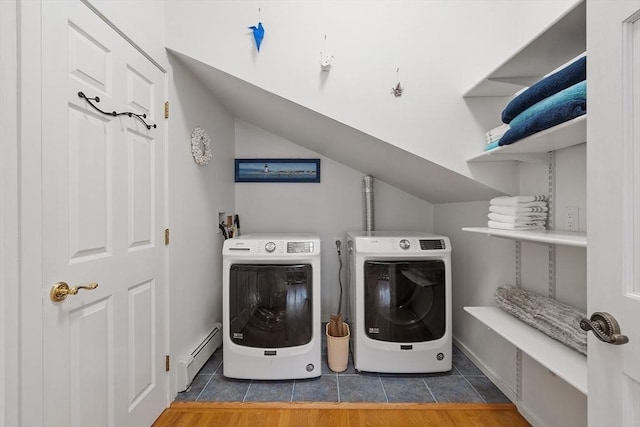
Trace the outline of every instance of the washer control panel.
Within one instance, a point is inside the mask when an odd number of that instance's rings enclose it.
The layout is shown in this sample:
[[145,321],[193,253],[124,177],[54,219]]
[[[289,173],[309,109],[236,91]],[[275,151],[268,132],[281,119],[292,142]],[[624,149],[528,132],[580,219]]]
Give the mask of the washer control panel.
[[313,253],[314,249],[314,243],[306,241],[307,242],[287,242],[287,253]]
[[285,233],[281,234],[269,233],[250,233],[235,238],[225,239],[223,246],[223,255],[247,258],[259,255],[273,259],[280,256],[301,258],[320,255],[321,243],[320,238],[310,233]]

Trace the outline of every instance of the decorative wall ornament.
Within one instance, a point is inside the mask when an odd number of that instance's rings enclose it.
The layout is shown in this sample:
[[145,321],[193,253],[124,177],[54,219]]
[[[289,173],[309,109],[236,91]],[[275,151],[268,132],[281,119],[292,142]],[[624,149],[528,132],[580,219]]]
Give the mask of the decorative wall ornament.
[[201,165],[205,165],[209,162],[212,157],[212,153],[210,145],[210,139],[204,128],[196,127],[192,133],[191,142],[191,149],[193,157],[197,164]]
[[330,71],[330,70],[332,66],[332,61],[334,58],[334,56],[327,54],[323,54],[321,51],[321,70],[324,71]]
[[399,80],[399,68],[397,68],[397,72],[398,82],[396,86],[391,89],[391,93],[396,97],[401,97],[403,93],[403,89],[404,90]]
[[263,26],[261,22],[259,22],[257,26],[253,26],[247,27],[252,30],[258,52],[260,51],[260,47],[264,36],[265,31]]
[[403,92],[403,89],[400,82],[399,81],[395,87],[391,89],[391,93],[396,97],[401,97]]
[[[320,53],[321,57],[320,64],[321,62],[321,70],[324,71],[330,71],[332,65],[332,61],[335,57],[334,56],[327,53],[325,53],[321,51]],[[326,51],[326,40],[327,36],[325,34],[324,39],[324,44],[323,51]]]

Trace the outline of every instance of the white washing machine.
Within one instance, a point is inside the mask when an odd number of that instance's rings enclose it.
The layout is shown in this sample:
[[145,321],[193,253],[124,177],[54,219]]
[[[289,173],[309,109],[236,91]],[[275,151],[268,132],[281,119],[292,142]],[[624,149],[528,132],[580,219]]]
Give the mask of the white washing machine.
[[360,371],[395,373],[424,373],[448,371],[452,369],[451,288],[451,245],[447,237],[417,232],[349,232],[347,236],[348,276],[352,350],[355,368]]
[[256,233],[225,240],[223,250],[223,371],[225,377],[244,379],[275,380],[308,378],[321,376],[321,320],[320,315],[321,291],[320,238],[313,234],[270,234]]

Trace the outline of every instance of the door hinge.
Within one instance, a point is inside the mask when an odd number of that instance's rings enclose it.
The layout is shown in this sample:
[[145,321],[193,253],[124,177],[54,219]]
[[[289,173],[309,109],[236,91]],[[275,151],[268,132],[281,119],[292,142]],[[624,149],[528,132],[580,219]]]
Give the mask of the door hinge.
[[164,233],[165,245],[169,245],[170,237],[170,232],[168,228],[164,230]]
[[167,100],[164,104],[164,118],[167,119],[169,118],[169,103]]
[[170,371],[170,357],[171,356],[167,355],[165,357],[165,371],[168,372]]

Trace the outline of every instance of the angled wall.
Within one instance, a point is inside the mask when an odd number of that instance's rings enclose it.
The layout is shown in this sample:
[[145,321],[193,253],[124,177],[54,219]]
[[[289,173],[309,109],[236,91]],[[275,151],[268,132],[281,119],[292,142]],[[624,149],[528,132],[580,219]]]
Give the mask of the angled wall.
[[[469,170],[465,158],[482,150],[485,131],[497,125],[495,117],[470,113],[469,101],[463,99],[462,94],[556,17],[572,5],[574,1],[399,1],[365,2],[358,1],[324,2],[307,0],[267,2],[249,1],[167,1],[166,47],[237,78],[431,162],[465,176],[472,176],[503,191],[515,190],[516,186],[507,187],[505,177]],[[259,21],[264,24],[265,34],[260,51],[256,50],[250,27]],[[320,51],[336,57],[329,73],[320,70]],[[401,97],[392,96],[391,89],[399,82],[405,87]],[[232,111],[251,104],[251,99],[230,100],[238,104]],[[499,104],[505,99],[483,100]],[[508,170],[509,177],[516,177],[512,170]],[[301,124],[280,123],[293,127]]]

